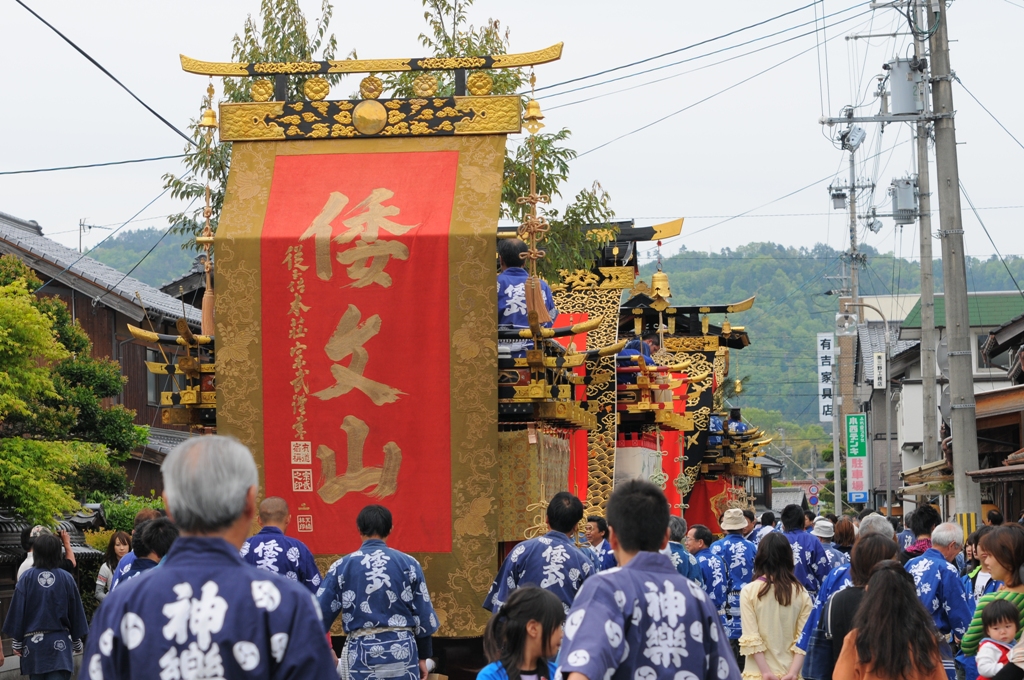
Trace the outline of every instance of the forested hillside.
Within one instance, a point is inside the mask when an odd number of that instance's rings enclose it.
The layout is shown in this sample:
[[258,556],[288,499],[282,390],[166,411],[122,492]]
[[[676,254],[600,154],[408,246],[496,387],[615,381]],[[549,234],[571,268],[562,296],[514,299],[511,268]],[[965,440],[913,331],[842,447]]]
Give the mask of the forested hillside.
[[[830,446],[829,438],[817,424],[814,342],[816,333],[832,330],[838,301],[826,291],[841,288],[842,282],[824,278],[841,274],[841,253],[821,244],[809,249],[786,248],[770,243],[753,243],[715,253],[683,251],[663,262],[663,269],[669,274],[674,304],[732,303],[757,295],[752,310],[730,316],[731,324],[744,326],[751,337],[751,346],[731,353],[731,379],[749,376],[735,402],[745,408],[745,416],[774,434],[779,427],[786,431],[789,444],[802,464],[811,465],[811,445]],[[919,293],[919,262],[901,259],[866,248],[868,260],[860,275],[860,293],[866,295]],[[1015,286],[999,259],[979,260],[971,258],[968,263],[968,289],[973,291],[1014,290]],[[1018,282],[1024,285],[1024,258],[1007,258],[1007,263]],[[942,290],[941,261],[934,261],[937,292]],[[648,280],[655,266],[645,265],[640,274]]]
[[[131,276],[158,288],[184,274],[190,268],[196,253],[184,250],[180,247],[185,238],[179,235],[168,234],[160,240],[166,229],[144,228],[117,234],[103,243],[88,255],[126,274],[134,267]],[[153,251],[146,256],[152,247]]]
[[[732,377],[751,376],[739,398],[741,403],[781,412],[786,419],[806,423],[815,422],[816,377],[813,358],[815,334],[832,330],[838,300],[826,293],[842,283],[824,278],[841,274],[840,252],[820,244],[811,249],[786,248],[770,243],[753,243],[715,253],[683,251],[663,262],[663,269],[669,274],[674,304],[721,303],[737,302],[756,295],[755,308],[729,318],[734,325],[744,325],[751,338],[751,346],[731,353]],[[887,295],[919,292],[919,263],[864,249],[869,259],[860,276],[860,292],[864,295]],[[981,261],[971,258],[968,268],[968,290],[1014,290],[1014,285],[999,259]],[[1007,261],[1018,282],[1024,281],[1024,259],[1012,258]],[[941,262],[935,262],[937,292],[941,292]],[[640,275],[649,277],[654,265],[646,265]]]

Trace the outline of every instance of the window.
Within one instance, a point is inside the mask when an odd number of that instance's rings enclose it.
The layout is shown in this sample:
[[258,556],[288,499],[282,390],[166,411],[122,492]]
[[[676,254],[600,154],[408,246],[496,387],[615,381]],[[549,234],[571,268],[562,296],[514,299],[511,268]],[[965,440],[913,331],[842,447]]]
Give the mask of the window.
[[984,369],[1000,369],[1005,370],[1009,368],[1010,360],[1010,351],[1006,350],[987,361],[982,351],[990,336],[986,333],[980,333],[976,336],[977,356],[977,365],[979,370]]

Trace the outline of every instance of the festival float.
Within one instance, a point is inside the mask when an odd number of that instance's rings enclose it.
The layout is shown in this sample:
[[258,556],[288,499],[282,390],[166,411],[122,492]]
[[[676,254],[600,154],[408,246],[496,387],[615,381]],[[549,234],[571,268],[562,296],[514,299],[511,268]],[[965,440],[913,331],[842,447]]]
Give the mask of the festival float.
[[[481,605],[500,560],[515,543],[541,531],[546,500],[562,489],[578,494],[589,512],[601,513],[615,482],[642,477],[663,487],[677,511],[714,529],[724,507],[750,505],[742,481],[761,472],[752,458],[767,440],[755,428],[722,432],[715,396],[728,377],[730,352],[749,345],[747,333],[728,318],[751,308],[754,298],[733,304],[676,306],[660,263],[649,285],[638,278],[637,244],[679,235],[682,219],[646,228],[627,222],[592,227],[587,234],[604,246],[589,270],[565,271],[551,285],[560,315],[552,326],[533,302],[528,329],[497,330],[496,239],[519,236],[528,244],[525,264],[533,287],[547,229],[534,183],[522,201],[531,212],[517,230],[497,230],[506,137],[525,127],[532,137],[543,125],[539,103],[490,93],[495,69],[530,67],[559,59],[561,44],[535,52],[472,57],[265,63],[212,63],[181,56],[183,70],[200,75],[251,79],[252,103],[225,103],[204,113],[200,126],[234,146],[224,205],[214,237],[207,191],[207,229],[196,241],[208,251],[202,334],[161,335],[136,327],[136,337],[186,353],[179,361],[149,362],[150,372],[175,375],[177,388],[162,395],[163,423],[215,429],[248,445],[260,469],[261,495],[285,497],[295,518],[297,535],[312,549],[322,570],[359,544],[353,518],[366,503],[387,504],[396,519],[389,543],[421,560],[441,624],[438,645],[452,672],[473,666],[489,614]],[[416,72],[413,98],[383,98],[382,72]],[[327,74],[363,74],[357,99],[331,100]],[[455,95],[438,96],[436,71],[454,71]],[[527,341],[524,357],[501,351],[499,340]],[[630,340],[657,339],[657,352],[625,350]],[[289,79],[303,79],[304,100],[287,100]],[[209,274],[211,246],[216,250],[216,313]]]

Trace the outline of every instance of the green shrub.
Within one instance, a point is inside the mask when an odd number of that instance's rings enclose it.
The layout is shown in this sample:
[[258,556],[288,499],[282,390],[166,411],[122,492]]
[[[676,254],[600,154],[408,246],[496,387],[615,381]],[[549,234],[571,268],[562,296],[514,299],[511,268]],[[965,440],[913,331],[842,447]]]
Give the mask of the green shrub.
[[131,532],[134,527],[134,519],[137,513],[145,508],[164,509],[162,498],[158,496],[145,497],[139,496],[128,496],[127,498],[116,500],[106,500],[102,502],[102,506],[106,521],[106,525],[109,530]]

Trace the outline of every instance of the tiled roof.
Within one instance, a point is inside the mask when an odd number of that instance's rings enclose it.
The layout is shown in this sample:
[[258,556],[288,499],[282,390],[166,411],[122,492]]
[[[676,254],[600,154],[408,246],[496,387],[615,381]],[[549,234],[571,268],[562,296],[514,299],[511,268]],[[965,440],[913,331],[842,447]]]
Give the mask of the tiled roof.
[[[861,374],[865,380],[874,375],[874,352],[885,353],[885,324],[881,322],[870,322],[858,325],[858,333],[860,345],[860,352],[863,369]],[[891,357],[895,357],[906,351],[919,345],[919,340],[898,340],[900,324],[896,323],[890,323],[891,339]]]
[[774,487],[772,490],[772,510],[778,515],[787,506],[791,504],[803,505],[806,495],[804,489],[797,487]]
[[[1024,313],[1024,297],[1018,291],[1002,291],[1000,292],[980,292],[968,294],[969,323],[971,327],[999,326]],[[946,326],[944,294],[935,294],[934,299],[934,310],[935,326],[940,329]],[[920,309],[921,305],[919,300],[902,324],[903,329],[920,329],[921,325]]]
[[152,427],[149,431],[149,435],[147,447],[165,455],[171,451],[174,447],[192,436],[189,432]]
[[46,237],[0,219],[0,253],[16,255],[34,269],[105,305],[115,309],[138,321],[143,321],[145,314],[135,295],[137,291],[150,315],[172,321],[185,315],[190,325],[198,329],[201,322],[200,310],[190,306],[183,308],[181,302],[151,286]]

